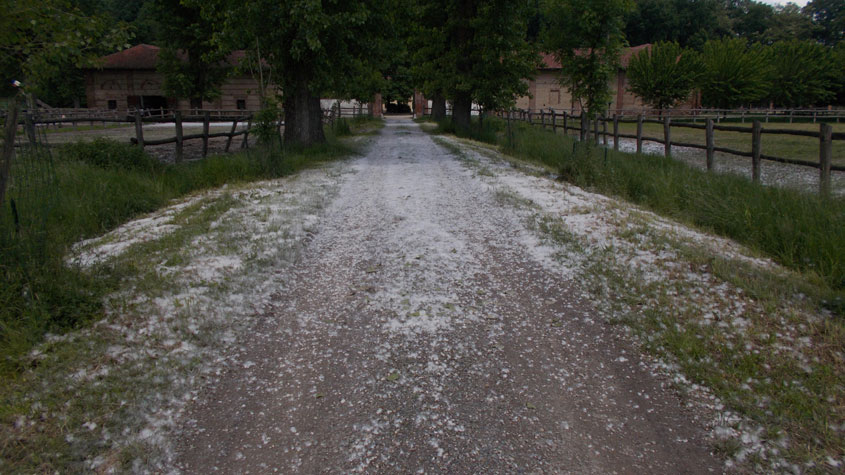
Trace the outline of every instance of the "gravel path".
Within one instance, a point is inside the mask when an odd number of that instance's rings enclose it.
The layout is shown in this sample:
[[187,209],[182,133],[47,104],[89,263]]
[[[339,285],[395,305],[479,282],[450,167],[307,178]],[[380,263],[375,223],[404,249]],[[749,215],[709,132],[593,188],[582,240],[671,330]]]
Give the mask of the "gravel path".
[[530,248],[533,242],[514,209],[497,198],[495,186],[485,182],[410,121],[391,121],[364,156],[354,162],[303,257],[276,296],[241,358],[242,364],[213,382],[187,410],[177,448],[177,467],[187,472],[291,473],[402,472],[499,473],[703,473],[722,470],[721,462],[710,454],[701,418],[677,399],[640,359],[614,326],[605,325],[587,296],[569,276],[550,270]]

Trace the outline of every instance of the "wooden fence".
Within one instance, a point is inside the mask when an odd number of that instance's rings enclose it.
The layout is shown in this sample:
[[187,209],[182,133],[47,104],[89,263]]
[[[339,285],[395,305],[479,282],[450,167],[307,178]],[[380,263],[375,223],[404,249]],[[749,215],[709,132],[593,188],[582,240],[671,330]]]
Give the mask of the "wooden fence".
[[[642,153],[643,142],[651,142],[663,144],[665,156],[669,157],[673,146],[704,150],[706,154],[706,165],[708,170],[714,169],[715,152],[751,158],[752,178],[756,183],[760,181],[761,162],[765,160],[801,166],[813,167],[820,170],[820,194],[830,195],[832,171],[845,172],[845,166],[832,165],[832,145],[834,140],[845,140],[845,133],[834,133],[829,123],[819,123],[819,132],[763,127],[760,119],[753,119],[751,127],[723,125],[717,124],[713,117],[705,117],[702,124],[678,120],[684,116],[665,115],[660,119],[649,119],[643,114],[637,114],[635,118],[621,114],[615,114],[611,117],[599,117],[594,120],[582,120],[582,114],[574,115],[568,112],[559,112],[553,109],[539,111],[519,110],[498,113],[499,117],[506,118],[509,128],[511,120],[522,121],[556,131],[561,128],[567,136],[570,130],[577,131],[579,139],[586,140],[592,134],[598,143],[600,136],[606,145],[608,138],[612,136],[615,150],[619,150],[619,138],[635,139],[637,153]],[[763,134],[798,136],[818,139],[819,145],[819,162],[814,162],[773,156],[762,153],[762,138]],[[736,150],[715,145],[715,130],[750,134],[752,152]],[[672,141],[671,134],[673,128],[684,128],[702,130],[705,138],[705,145]],[[663,138],[643,136],[643,127],[645,123],[661,124],[663,128]],[[618,130],[621,123],[636,123],[636,134],[625,134]],[[612,131],[608,133],[608,124],[612,124]],[[578,126],[573,125],[577,120]]]
[[[134,125],[135,137],[130,138],[130,142],[141,147],[175,144],[176,152],[176,162],[182,162],[185,141],[202,140],[202,158],[207,156],[210,139],[223,137],[227,138],[224,150],[229,151],[235,138],[243,136],[240,148],[248,148],[249,135],[253,130],[253,114],[242,110],[205,110],[193,109],[185,111],[160,109],[136,109],[128,113],[109,110],[91,110],[88,115],[76,115],[64,113],[57,113],[56,109],[38,109],[35,114],[23,111],[23,120],[17,121],[30,143],[36,140],[35,126],[56,126],[61,124],[100,123],[104,126],[109,123],[120,124],[128,126]],[[365,115],[363,107],[342,108],[339,103],[329,109],[323,110],[323,122],[332,126],[337,119]],[[173,123],[175,127],[175,136],[162,139],[145,139],[143,125],[151,123]],[[184,122],[202,122],[202,133],[194,134],[184,134]],[[210,124],[222,122],[231,123],[229,132],[210,132]],[[277,121],[275,125],[280,135],[284,123],[284,119]],[[246,123],[244,130],[238,130],[238,125]]]

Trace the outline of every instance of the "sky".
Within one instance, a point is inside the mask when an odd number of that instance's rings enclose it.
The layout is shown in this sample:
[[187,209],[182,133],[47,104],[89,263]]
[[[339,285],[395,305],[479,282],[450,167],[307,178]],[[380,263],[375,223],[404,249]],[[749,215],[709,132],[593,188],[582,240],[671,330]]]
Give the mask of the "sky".
[[[772,5],[783,5],[790,2],[787,0],[758,0],[763,2],[761,3],[766,3]],[[796,4],[801,7],[805,6],[808,2],[808,0],[792,0],[791,2]]]

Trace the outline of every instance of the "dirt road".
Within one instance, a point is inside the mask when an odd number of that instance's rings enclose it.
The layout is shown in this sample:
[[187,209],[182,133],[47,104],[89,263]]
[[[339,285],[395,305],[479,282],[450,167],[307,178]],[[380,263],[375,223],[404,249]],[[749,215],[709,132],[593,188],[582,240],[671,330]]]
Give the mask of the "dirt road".
[[703,473],[723,471],[719,460],[711,455],[700,423],[643,363],[614,327],[605,325],[587,296],[570,277],[543,264],[514,208],[496,197],[498,192],[410,121],[390,121],[364,157],[356,159],[304,255],[241,356],[241,368],[221,376],[188,408],[177,448],[177,467],[187,472],[374,473]]

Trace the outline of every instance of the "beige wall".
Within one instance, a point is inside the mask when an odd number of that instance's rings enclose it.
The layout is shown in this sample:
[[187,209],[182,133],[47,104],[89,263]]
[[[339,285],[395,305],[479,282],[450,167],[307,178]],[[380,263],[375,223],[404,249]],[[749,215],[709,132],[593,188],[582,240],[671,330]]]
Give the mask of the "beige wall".
[[[577,101],[573,101],[570,92],[558,82],[559,72],[555,70],[544,70],[539,73],[534,80],[529,83],[529,89],[532,97],[524,96],[517,99],[516,108],[533,110],[544,109],[569,110],[580,111],[580,105]],[[627,79],[624,71],[620,70],[617,77],[613,79],[609,85],[613,96],[611,110],[622,109],[635,109],[642,108],[643,104],[637,96],[627,90]],[[620,87],[623,93],[619,94]]]
[[[94,109],[107,109],[109,100],[116,100],[118,110],[125,110],[129,109],[128,96],[163,96],[161,75],[155,71],[147,70],[105,70],[103,71],[88,71],[86,79],[86,88],[88,107]],[[203,102],[203,109],[236,110],[238,100],[246,100],[246,110],[254,111],[260,109],[260,96],[258,92],[259,85],[256,80],[250,77],[236,77],[227,79],[221,88],[222,95],[218,99]],[[190,99],[184,99],[168,98],[168,107],[186,110],[190,108]]]

